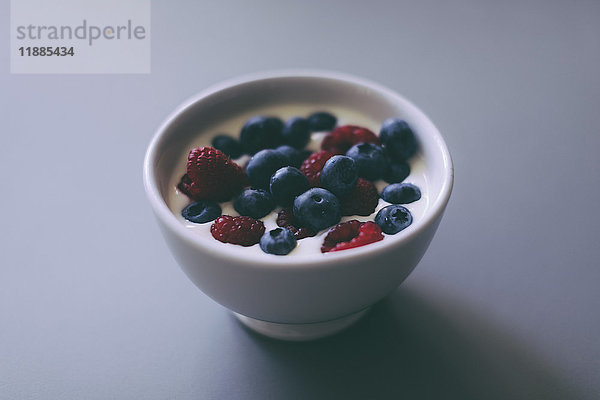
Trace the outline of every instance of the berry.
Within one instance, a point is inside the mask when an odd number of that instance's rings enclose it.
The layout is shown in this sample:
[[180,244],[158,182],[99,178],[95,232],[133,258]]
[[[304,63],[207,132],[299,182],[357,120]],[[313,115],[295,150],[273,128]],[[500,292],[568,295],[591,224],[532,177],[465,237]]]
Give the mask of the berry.
[[242,168],[228,158],[223,152],[211,147],[202,147],[191,150],[188,156],[187,167],[187,178],[184,176],[179,186],[182,191],[195,200],[205,200],[225,201],[229,199],[247,185],[247,178]]
[[346,156],[336,155],[327,160],[321,172],[320,178],[322,186],[338,196],[343,196],[350,192],[355,185],[358,179],[358,172],[354,160],[351,158]]
[[212,235],[215,239],[225,243],[230,243],[245,246],[250,246],[259,243],[260,239],[265,232],[265,228],[263,222],[247,216],[235,216],[223,215],[215,220],[211,226],[210,230]]
[[221,215],[221,207],[217,203],[210,201],[204,200],[193,202],[184,208],[181,212],[182,217],[191,222],[200,224],[212,221]]
[[384,233],[393,235],[408,227],[412,222],[412,215],[408,209],[399,205],[390,205],[381,209],[377,214],[375,218],[375,222],[381,229]]
[[301,164],[306,157],[302,152],[290,146],[286,145],[283,145],[276,148],[276,150],[283,154],[287,159],[287,164],[294,167],[299,168]]
[[382,240],[383,236],[382,232],[378,225],[371,221],[367,222],[360,222],[357,220],[352,220],[337,225],[329,231],[324,240],[321,250],[322,253],[344,250],[362,246]]
[[187,174],[183,175],[178,184],[177,187],[179,190],[190,198],[197,198],[199,193],[201,193],[196,187]]
[[370,143],[361,143],[351,147],[345,155],[355,160],[358,171],[358,176],[373,181],[379,179],[388,168],[388,163],[383,150],[380,146]]
[[344,125],[336,128],[325,136],[321,144],[321,149],[326,150],[334,154],[345,154],[351,146],[361,143],[371,143],[379,145],[381,140],[371,131],[363,127],[351,125]]
[[292,251],[297,245],[297,240],[293,232],[284,228],[276,228],[264,234],[260,240],[260,247],[265,253],[277,255],[286,255]]
[[311,237],[315,236],[317,234],[308,228],[304,227],[297,228],[293,226],[289,225],[284,227],[289,230],[293,233],[297,240],[300,240],[304,238]]
[[300,117],[295,117],[288,120],[285,124],[282,131],[282,136],[283,142],[297,149],[301,149],[305,147],[308,143],[310,139],[309,123],[307,119]]
[[415,185],[410,183],[395,183],[387,186],[383,189],[381,196],[384,200],[390,203],[395,204],[408,204],[418,200],[421,198],[421,192],[419,188]]
[[288,208],[284,208],[279,211],[277,217],[276,222],[278,226],[283,227],[293,232],[297,240],[299,240],[307,237],[311,237],[316,235],[316,233],[305,227],[300,226],[297,220],[293,214],[292,209]]
[[240,215],[249,216],[255,219],[258,219],[263,217],[270,213],[275,207],[275,203],[272,195],[267,191],[260,189],[246,189],[235,198],[233,204],[234,208]]
[[404,161],[410,158],[416,151],[418,147],[418,142],[410,126],[403,120],[396,118],[391,118],[384,121],[380,131],[380,137],[381,141],[386,148],[391,157],[396,161]]
[[277,147],[281,142],[281,134],[283,127],[283,122],[278,118],[274,117],[256,116],[247,121],[242,128],[240,135],[240,142],[245,152],[252,155],[263,149]]
[[377,189],[373,183],[360,177],[353,189],[345,196],[340,199],[341,205],[341,211],[343,216],[349,216],[354,215],[367,216],[372,214],[375,210],[379,202],[379,195]]
[[271,149],[266,149],[258,152],[250,159],[246,167],[246,173],[252,188],[268,189],[271,176],[279,169],[287,165],[287,158],[281,152]]
[[333,115],[329,113],[325,112],[315,112],[308,117],[309,128],[312,132],[327,131],[332,130],[336,126],[337,122],[337,118]]
[[277,225],[281,227],[292,226],[296,226],[297,228],[297,221],[293,214],[292,210],[289,208],[282,208],[279,212],[277,216],[276,221]]
[[299,170],[308,178],[309,183],[311,187],[316,187],[320,186],[320,175],[323,168],[327,160],[333,156],[330,152],[324,150],[314,153],[304,160]]
[[338,198],[326,189],[320,188],[312,188],[300,195],[294,200],[293,213],[301,225],[306,227],[315,232],[318,232],[339,222],[341,218],[340,205]]
[[230,136],[226,135],[218,135],[213,138],[211,143],[213,147],[221,151],[229,157],[233,159],[237,159],[243,154],[243,150],[241,145],[239,141]]
[[399,162],[390,162],[387,170],[383,177],[384,180],[389,183],[397,183],[401,182],[405,179],[410,175],[410,165],[404,161]]
[[279,169],[271,176],[270,183],[270,191],[276,203],[283,206],[289,206],[294,202],[295,197],[305,192],[310,188],[308,180],[305,175],[302,174],[299,169],[287,166]]

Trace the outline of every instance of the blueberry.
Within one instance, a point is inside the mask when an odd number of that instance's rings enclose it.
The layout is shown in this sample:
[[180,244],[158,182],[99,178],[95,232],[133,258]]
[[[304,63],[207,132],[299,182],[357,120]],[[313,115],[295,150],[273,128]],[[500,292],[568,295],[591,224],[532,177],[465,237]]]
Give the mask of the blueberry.
[[255,219],[259,219],[267,215],[274,209],[275,205],[272,195],[267,191],[260,189],[246,189],[235,198],[233,204],[235,210],[242,216],[249,216]]
[[181,215],[187,220],[194,223],[204,223],[209,222],[215,219],[221,215],[221,207],[216,203],[211,201],[205,200],[202,200],[193,202],[188,205],[182,210]]
[[289,230],[285,228],[276,228],[264,234],[261,238],[259,243],[260,247],[265,253],[277,255],[286,255],[292,251],[297,245],[297,241],[293,233]]
[[283,127],[283,123],[279,118],[273,117],[257,116],[248,120],[242,128],[240,135],[240,141],[244,151],[247,153],[252,155],[263,149],[274,148],[281,144],[281,134]]
[[307,177],[296,168],[287,166],[278,170],[271,176],[270,183],[270,191],[273,196],[276,203],[282,206],[289,206],[294,202],[295,197],[303,193],[308,190],[310,186]]
[[410,183],[396,183],[388,185],[384,188],[380,196],[386,201],[393,204],[406,204],[411,203],[420,199],[421,197],[421,192],[419,188],[415,185]]
[[268,189],[271,176],[279,169],[289,164],[287,158],[283,153],[273,149],[266,149],[258,152],[250,159],[246,167],[246,172],[251,186],[258,189]]
[[410,165],[404,161],[399,162],[390,162],[387,170],[383,177],[384,180],[389,183],[398,183],[404,181],[410,174]]
[[286,145],[283,145],[276,148],[276,150],[280,152],[286,156],[287,160],[287,165],[299,168],[302,162],[305,158],[302,152],[290,146]]
[[360,177],[373,181],[379,179],[384,174],[388,167],[388,163],[383,150],[381,147],[371,143],[360,143],[353,146],[347,151],[346,155],[355,161],[357,168],[359,177]]
[[336,126],[337,122],[337,118],[333,115],[329,113],[325,112],[315,112],[309,116],[308,121],[310,130],[314,132],[323,131],[330,131]]
[[408,209],[399,205],[390,205],[381,209],[375,216],[375,223],[381,228],[384,233],[393,235],[408,227],[412,222],[412,215]]
[[307,119],[300,117],[295,117],[288,120],[285,124],[282,131],[283,142],[295,148],[300,149],[304,148],[308,144],[310,137],[309,123]]
[[325,163],[320,176],[322,186],[330,191],[337,196],[343,196],[350,192],[354,187],[358,179],[358,171],[354,160],[348,156],[337,155],[332,157]]
[[221,151],[225,154],[232,159],[239,158],[243,153],[242,147],[239,141],[227,135],[218,135],[213,138],[211,143],[213,147]]
[[298,220],[301,226],[304,226],[315,232],[317,232],[334,225],[340,221],[341,217],[340,204],[338,198],[333,194],[327,190],[322,188],[312,188],[300,195],[294,200],[293,213]]
[[396,118],[390,118],[383,122],[380,132],[380,139],[383,144],[390,155],[395,161],[403,161],[409,159],[416,151],[418,147],[418,142],[412,130],[406,121]]

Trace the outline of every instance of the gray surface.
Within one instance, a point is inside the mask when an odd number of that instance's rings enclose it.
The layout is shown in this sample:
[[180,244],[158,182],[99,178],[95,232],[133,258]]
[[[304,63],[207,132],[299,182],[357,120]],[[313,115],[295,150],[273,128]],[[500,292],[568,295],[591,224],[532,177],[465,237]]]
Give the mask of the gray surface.
[[[600,254],[598,249],[600,184],[600,3],[592,1],[555,2],[477,2],[400,4],[372,1],[350,7],[341,2],[295,3],[283,8],[270,2],[199,4],[191,2],[153,3],[151,75],[9,75],[8,34],[3,35],[0,68],[2,122],[0,165],[2,172],[0,268],[0,399],[267,399],[368,398],[547,399],[600,398]],[[406,282],[354,329],[331,339],[303,345],[269,341],[245,331],[226,311],[199,292],[178,269],[161,238],[142,189],[141,168],[144,149],[157,125],[180,102],[208,85],[242,73],[284,67],[316,67],[345,71],[381,82],[404,94],[430,115],[447,139],[456,167],[455,192],[429,252]],[[0,5],[3,32],[8,32],[8,1]]]

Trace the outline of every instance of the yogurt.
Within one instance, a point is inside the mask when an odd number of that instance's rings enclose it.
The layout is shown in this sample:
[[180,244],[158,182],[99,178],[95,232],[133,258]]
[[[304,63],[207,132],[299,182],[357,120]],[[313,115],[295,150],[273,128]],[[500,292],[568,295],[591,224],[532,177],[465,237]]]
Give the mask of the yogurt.
[[[247,120],[256,115],[275,116],[280,118],[284,121],[292,117],[299,116],[305,117],[317,111],[327,111],[336,116],[338,120],[337,126],[348,125],[358,125],[369,129],[377,134],[383,122],[373,119],[359,111],[326,104],[290,104],[258,108],[234,115],[197,133],[181,155],[170,181],[167,203],[170,209],[179,221],[198,236],[200,240],[218,241],[211,236],[210,229],[212,222],[201,224],[192,223],[181,216],[181,210],[192,201],[177,189],[177,185],[186,171],[187,156],[190,150],[197,147],[210,146],[214,136],[224,133],[228,134],[237,139],[242,127]],[[412,225],[417,224],[423,217],[430,203],[427,177],[425,173],[425,162],[422,154],[419,150],[409,161],[411,168],[411,173],[404,181],[417,185],[421,190],[422,195],[420,199],[412,203],[402,205],[410,211],[413,217]],[[285,257],[294,257],[311,254],[322,254],[320,249],[329,228],[314,236],[298,240],[296,248]],[[247,247],[226,243],[217,242],[223,247],[224,251],[232,250],[248,254],[259,253],[269,257],[282,257],[264,253],[258,245]],[[380,198],[378,205],[374,213],[368,216],[348,216],[342,217],[341,222],[352,220],[367,221],[373,221],[375,216],[380,209],[390,204]],[[267,232],[278,227],[276,223],[276,218],[281,207],[277,207],[270,214],[262,218]],[[313,151],[319,151],[321,141],[327,132],[316,132],[311,135],[311,140],[306,148]],[[239,215],[233,207],[233,201],[221,203],[222,215]],[[388,185],[384,180],[374,181],[379,193]],[[233,161],[242,166],[247,162],[250,156],[245,155]],[[395,235],[384,235],[384,241],[392,240],[403,235],[402,231]],[[325,257],[330,253],[326,253],[322,255]]]

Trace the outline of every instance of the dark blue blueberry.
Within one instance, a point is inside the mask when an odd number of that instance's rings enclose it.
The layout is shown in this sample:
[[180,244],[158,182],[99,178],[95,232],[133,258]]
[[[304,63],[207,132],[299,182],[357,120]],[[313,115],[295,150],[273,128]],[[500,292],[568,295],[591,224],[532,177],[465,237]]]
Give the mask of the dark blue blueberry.
[[194,223],[204,223],[209,222],[219,217],[222,211],[220,206],[216,203],[211,201],[205,200],[202,200],[193,202],[188,205],[182,210],[181,215],[187,220]]
[[334,225],[340,221],[341,217],[340,204],[338,198],[333,194],[327,190],[322,188],[312,188],[300,195],[294,200],[293,211],[294,216],[298,219],[299,224],[306,227],[315,232],[317,232]]
[[320,179],[322,186],[330,191],[338,197],[343,196],[350,192],[354,187],[358,179],[358,173],[355,161],[350,157],[339,155],[337,155],[330,158],[325,164],[320,175]]
[[312,114],[308,117],[309,126],[310,130],[314,132],[323,131],[330,131],[336,126],[337,122],[337,118],[333,115],[329,113],[325,112],[316,112]]
[[288,120],[285,124],[282,131],[282,138],[284,143],[289,145],[297,149],[301,149],[305,147],[308,143],[310,139],[310,133],[308,120],[304,118],[300,117],[295,117]]
[[287,255],[297,246],[297,240],[292,232],[285,228],[276,228],[264,234],[261,238],[259,243],[260,247],[265,253],[277,255]]
[[421,198],[421,192],[419,188],[415,185],[410,183],[396,183],[388,185],[384,188],[380,196],[386,201],[393,204],[408,204],[418,200]]
[[273,149],[266,149],[258,152],[250,159],[246,167],[246,173],[252,187],[259,189],[268,189],[271,176],[279,169],[288,165],[288,158],[282,153]]
[[390,118],[385,121],[382,126],[380,132],[380,139],[390,156],[396,161],[404,161],[410,158],[416,151],[418,147],[418,142],[411,128],[405,121],[398,118]]
[[281,135],[283,127],[283,123],[279,118],[273,117],[257,116],[248,120],[242,128],[240,135],[240,142],[245,153],[252,155],[263,149],[274,148],[281,144]]
[[387,170],[383,177],[384,180],[389,183],[398,183],[404,181],[410,174],[410,165],[404,161],[399,162],[390,162]]
[[408,209],[399,205],[390,205],[381,209],[375,216],[375,223],[381,228],[384,233],[392,235],[397,233],[409,226],[412,222],[412,215]]
[[304,159],[302,152],[290,146],[286,145],[282,145],[274,149],[280,152],[286,156],[288,165],[299,168],[299,167]]
[[243,153],[242,147],[239,141],[230,136],[226,135],[218,135],[213,138],[211,143],[213,147],[221,151],[225,154],[232,159],[236,159],[240,157]]
[[278,170],[271,176],[270,183],[270,191],[273,196],[276,203],[284,207],[292,205],[295,197],[307,191],[310,187],[307,177],[296,168],[287,166]]
[[346,155],[355,161],[357,168],[359,177],[372,181],[379,179],[387,170],[388,166],[388,162],[381,147],[371,143],[361,143],[353,146],[347,151]]
[[234,209],[242,216],[249,216],[255,219],[259,219],[267,215],[274,209],[275,205],[272,195],[267,191],[259,189],[246,189],[235,198],[233,202]]

